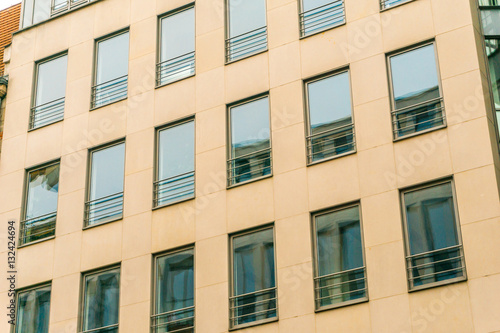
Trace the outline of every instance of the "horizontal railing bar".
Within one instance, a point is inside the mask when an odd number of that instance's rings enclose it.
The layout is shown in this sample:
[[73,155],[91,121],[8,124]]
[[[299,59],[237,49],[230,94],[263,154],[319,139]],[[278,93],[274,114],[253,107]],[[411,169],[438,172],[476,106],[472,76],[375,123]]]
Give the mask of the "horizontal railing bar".
[[334,141],[340,138],[347,137],[351,136],[353,141],[355,140],[355,135],[354,130],[346,130],[346,131],[339,133],[334,133],[328,134],[318,137],[308,138],[308,147],[312,147],[312,146],[320,144],[324,144],[325,142],[329,142]]
[[[312,31],[323,28],[328,26],[334,22],[339,21],[343,21],[343,19],[341,20],[336,19],[338,20],[331,19],[331,17],[327,17],[325,18],[321,18],[312,22],[308,23],[307,22],[307,26],[304,26],[302,30],[304,31],[310,29],[308,30]],[[305,21],[304,24],[306,24]]]
[[420,125],[431,122],[435,122],[439,121],[444,120],[444,115],[428,120],[420,122],[410,125],[394,129],[395,132],[399,132],[403,131],[403,132],[410,128],[419,126]]
[[226,42],[239,37],[243,36],[247,34],[250,34],[256,31],[264,29],[265,30],[267,30],[267,26],[264,26],[253,30],[251,30],[247,32],[234,36],[231,37],[226,39]]
[[[317,20],[322,20],[329,19],[333,17],[344,17],[344,7],[339,7],[337,8],[331,8],[312,13],[309,15],[303,15],[302,18],[302,23],[306,25],[308,21],[313,20],[319,17],[323,17]],[[338,12],[340,13],[335,13]],[[317,21],[312,21],[315,22]]]
[[238,308],[251,306],[256,304],[261,303],[268,302],[273,300],[277,300],[277,299],[276,295],[275,297],[258,301],[251,303],[240,305],[230,307],[230,309],[236,309]]
[[[171,181],[175,178],[180,178],[179,180],[187,178],[193,175],[194,175],[195,171],[191,171],[184,173],[180,174],[167,178],[160,180],[155,181],[154,183],[158,183],[166,181]],[[187,177],[184,177],[185,176]],[[182,177],[184,178],[181,178]]]
[[41,107],[45,107],[50,104],[56,104],[56,105],[62,101],[66,100],[65,99],[65,95],[64,97],[59,98],[42,104],[38,105],[32,107],[32,109],[40,108]]
[[257,173],[260,171],[268,169],[271,169],[271,166],[267,166],[260,168],[243,173],[240,173],[236,174],[236,172],[232,171],[232,172],[228,170],[228,172],[235,173],[235,175],[233,176],[229,176],[229,179],[234,179],[240,177],[244,175],[250,174]]
[[122,80],[128,78],[128,74],[127,74],[125,75],[124,75],[120,77],[115,78],[92,86],[92,88],[95,88],[112,82]]
[[330,129],[317,133],[311,134],[306,136],[306,138],[309,138],[334,131],[341,129],[345,127],[354,127],[354,123],[350,122],[352,123],[350,123],[343,125]]
[[[278,309],[275,307],[271,308],[266,310],[258,311],[252,313],[236,316],[231,317],[232,320],[234,321],[240,318],[256,315],[258,315],[260,313],[265,313],[273,311],[275,311]],[[234,310],[233,311],[234,313]]]
[[[438,113],[438,111],[442,111],[444,108],[444,106],[439,106],[441,107],[436,107],[429,110],[425,110],[420,112],[415,113],[411,113],[412,111],[416,111],[414,110],[406,111],[405,113],[406,115],[402,117],[397,117],[400,115],[398,114],[394,114],[393,117],[394,118],[393,123],[401,122],[404,121],[409,118],[418,116],[419,115],[426,113],[432,113],[430,112]],[[418,109],[420,108],[415,108]]]
[[31,118],[33,118],[30,120],[38,120],[48,118],[55,116],[58,116],[64,113],[64,103],[63,103],[51,109],[46,109],[41,111],[37,110],[32,110]]
[[98,328],[82,331],[82,333],[99,332],[97,331],[104,330],[112,328],[118,328],[118,324],[113,324],[115,325],[111,325]]
[[57,212],[56,210],[56,212],[46,213],[48,214],[41,215],[37,217],[32,218],[21,221],[22,223],[26,223],[32,221],[32,220],[41,219],[52,215],[56,216]]
[[95,100],[97,100],[114,97],[114,96],[124,94],[128,88],[128,84],[122,87],[118,87],[114,86],[114,90],[109,90],[105,91],[104,89],[102,90],[96,91],[94,95],[93,96]]
[[113,207],[105,210],[98,211],[99,214],[96,213],[98,212],[88,212],[87,216],[85,217],[89,220],[94,220],[101,219],[102,217],[118,215],[123,211],[123,207],[124,206],[120,205],[120,208],[114,210],[110,210],[115,207]]
[[336,283],[324,286],[316,287],[315,286],[315,290],[319,290],[331,287],[334,287],[349,283],[352,283],[357,281],[366,280],[366,277],[362,277],[362,278],[355,279],[342,282],[338,283]]
[[[168,331],[168,333],[176,333],[194,329],[194,325],[191,326],[179,329],[174,330],[172,331]],[[159,325],[157,326],[153,326],[153,328],[157,328],[161,326]],[[165,325],[160,325],[163,326],[167,326]]]
[[33,233],[26,234],[26,232],[23,232],[24,235],[22,237],[23,239],[35,236],[41,234],[53,232],[55,230],[55,226],[51,228],[50,228],[40,231]]
[[257,49],[260,49],[262,45],[267,45],[267,39],[260,42],[243,47],[231,47],[229,51],[232,56],[239,56],[242,54],[246,54],[252,52]]
[[[173,196],[174,197],[186,195],[183,193],[190,193],[194,192],[194,187],[192,190],[191,188],[186,190],[185,190],[174,193],[173,193],[170,195],[158,196],[158,200],[163,200],[165,199]],[[174,191],[173,189],[172,191]]]
[[180,58],[185,57],[189,60],[191,60],[191,55],[195,55],[195,51],[192,51],[187,53],[171,58],[161,62],[157,63],[157,66],[159,66],[165,63],[170,62],[173,60],[179,59]]
[[426,279],[426,277],[436,276],[437,275],[446,273],[454,271],[462,270],[465,268],[462,266],[456,268],[442,271],[434,272],[435,273],[426,274],[414,277],[410,277],[409,280],[424,279]]
[[192,64],[187,65],[189,66],[182,66],[178,68],[169,70],[167,72],[167,69],[161,70],[157,73],[160,75],[160,79],[164,79],[181,74],[181,73],[189,71],[190,72],[194,71],[195,66],[194,63]]
[[273,157],[269,156],[271,155],[257,159],[253,159],[256,158],[257,158],[257,156],[253,158],[252,157],[248,158],[240,158],[244,160],[249,160],[249,162],[237,166],[233,166],[234,163],[232,162],[236,162],[240,160],[241,159],[238,159],[231,161],[230,166],[230,170],[233,170],[238,168],[247,167],[257,163],[260,163],[267,160],[269,160]]
[[316,280],[328,277],[335,276],[343,274],[350,272],[361,270],[363,270],[367,267],[364,266],[356,268],[347,270],[346,270],[339,272],[329,274],[313,278]]
[[162,193],[170,191],[178,190],[186,187],[194,185],[194,180],[188,180],[181,183],[177,183],[170,185],[165,184],[157,185],[155,187],[155,193]]
[[420,256],[424,256],[433,253],[455,249],[460,249],[461,251],[462,244],[460,244],[458,245],[450,246],[445,248],[424,252],[417,254],[406,256],[406,259],[411,259]]
[[443,102],[443,98],[442,97],[438,97],[430,100],[418,103],[402,108],[391,111],[391,113],[397,113],[403,111],[401,110],[405,110],[415,108],[418,106],[421,106],[429,104],[437,104],[434,102],[439,101]]
[[250,45],[250,46],[259,42],[261,42],[261,40],[267,40],[267,34],[263,33],[259,33],[248,37],[240,39],[236,41],[230,41],[227,46],[232,50],[237,49],[235,50],[240,49]]
[[[324,5],[319,6],[312,9],[310,9],[306,11],[301,12],[300,16],[308,12],[316,10],[320,8],[325,7],[338,3],[340,3],[342,7],[344,7],[343,0],[336,0],[338,1],[333,1]],[[335,7],[339,6],[340,5],[335,5]]]
[[98,201],[111,198],[114,197],[119,198],[123,197],[123,191],[122,191],[120,192],[119,192],[109,195],[95,199],[87,201],[86,204],[89,204]]
[[271,147],[267,148],[266,148],[253,152],[238,156],[228,160],[228,161],[232,161],[237,159],[245,157],[267,151],[271,151]]
[[193,306],[191,306],[179,309],[169,311],[157,314],[151,315],[151,316],[154,320],[154,317],[162,316],[170,314],[177,312],[184,312],[190,310],[194,310],[195,308],[194,304]]
[[159,327],[171,325],[178,322],[186,321],[190,321],[194,319],[194,316],[190,316],[190,317],[181,318],[166,322],[156,324],[152,325],[155,327]]
[[272,287],[270,288],[264,289],[257,291],[244,294],[242,294],[234,296],[229,297],[230,301],[232,299],[235,299],[241,297],[245,297],[260,294],[272,291],[276,291],[276,287]]
[[[354,142],[350,142],[342,145],[337,145],[339,146],[334,145],[334,147],[328,148],[323,149],[318,151],[313,151],[312,154],[317,154],[331,151],[343,148],[347,146],[353,146],[353,150],[354,148]],[[307,148],[311,149],[316,145],[320,143],[318,143],[313,145]]]
[[366,287],[364,288],[358,289],[341,293],[321,297],[317,297],[316,300],[317,301],[319,301],[323,299],[330,298],[338,298],[346,294],[351,294],[357,292],[365,291],[367,289]]
[[47,229],[54,228],[55,228],[55,225],[56,221],[49,221],[51,222],[46,222],[43,224],[34,225],[28,226],[23,226],[19,229],[21,233],[27,230],[32,230],[39,229],[45,227],[50,227]]
[[464,256],[462,255],[456,257],[444,259],[432,262],[430,262],[414,266],[408,266],[407,269],[409,270],[413,269],[417,269],[420,267],[433,265],[444,262],[449,261],[455,261],[464,258]]

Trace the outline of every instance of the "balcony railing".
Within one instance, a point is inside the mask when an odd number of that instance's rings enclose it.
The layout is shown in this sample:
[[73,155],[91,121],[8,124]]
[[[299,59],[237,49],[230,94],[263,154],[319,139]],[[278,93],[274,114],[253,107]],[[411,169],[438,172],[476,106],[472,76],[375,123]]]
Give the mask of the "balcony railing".
[[381,9],[384,9],[392,7],[406,2],[413,1],[411,0],[380,0],[380,3]]
[[366,289],[367,291],[366,281],[365,266],[357,268],[343,271],[314,278],[315,284],[315,300],[317,309],[326,306],[342,304],[342,303],[355,300],[364,300],[367,296]]
[[177,310],[175,310],[151,316],[151,327],[153,333],[193,333],[195,325],[195,310],[194,306],[192,306]]
[[65,97],[62,97],[53,101],[43,104],[31,108],[30,117],[30,121],[29,125],[30,129],[34,129],[40,127],[56,122],[63,119],[64,117]]
[[92,329],[86,330],[84,330],[80,333],[118,333],[118,324],[113,324],[115,325],[111,325],[99,328]]
[[225,40],[226,48],[226,62],[230,62],[236,60],[258,53],[267,49],[267,26],[265,26],[230,38]]
[[53,0],[51,8],[51,16],[54,16],[73,9],[87,3],[89,3],[97,0]]
[[179,80],[190,76],[195,74],[195,52],[193,51],[157,64],[156,71],[157,76],[156,79],[156,85],[159,86]]
[[85,202],[85,216],[84,218],[86,226],[89,226],[121,218],[123,214],[123,192],[110,195],[97,199]]
[[401,137],[443,125],[445,120],[444,107],[443,99],[441,97],[409,106],[393,111],[392,110],[393,120],[393,128],[394,138]]
[[180,201],[185,199],[194,197],[195,189],[195,171],[184,173],[176,176],[154,182],[154,207],[156,207]]
[[128,81],[128,74],[123,76],[97,85],[92,87],[92,97],[91,108],[94,108],[109,104],[127,97]]
[[332,2],[303,12],[299,14],[301,28],[300,28],[301,36],[305,36],[319,32],[345,23],[345,13],[344,0],[337,0]]
[[242,155],[227,161],[228,165],[228,184],[229,186],[233,185],[271,174],[272,170],[272,163],[271,148],[268,148],[260,150],[254,152]]
[[275,318],[277,315],[277,296],[276,287],[266,289],[254,292],[231,297],[230,298],[230,321],[231,327],[237,326],[252,322]]
[[462,244],[441,249],[430,251],[408,256],[406,257],[407,263],[408,276],[411,289],[425,284],[434,283],[450,279],[465,277],[465,263]]
[[308,163],[312,163],[320,160],[329,158],[349,152],[354,151],[356,142],[354,132],[354,123],[350,123],[338,127],[310,135],[306,137],[307,141],[307,145]]
[[57,212],[53,212],[41,216],[21,221],[20,230],[20,245],[29,243],[46,238],[51,237],[55,235],[56,218]]

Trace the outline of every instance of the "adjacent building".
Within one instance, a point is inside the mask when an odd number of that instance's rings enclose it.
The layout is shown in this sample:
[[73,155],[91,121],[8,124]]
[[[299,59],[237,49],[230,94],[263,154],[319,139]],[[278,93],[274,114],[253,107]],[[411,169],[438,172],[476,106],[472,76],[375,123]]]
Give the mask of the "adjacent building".
[[0,172],[1,261],[8,278],[0,282],[0,304],[12,304],[14,316],[0,320],[0,331],[18,333],[209,332],[293,333],[326,332],[464,332],[487,333],[500,331],[500,168],[498,119],[500,112],[500,4],[495,0],[195,0],[23,0],[19,29],[6,52],[8,83]]

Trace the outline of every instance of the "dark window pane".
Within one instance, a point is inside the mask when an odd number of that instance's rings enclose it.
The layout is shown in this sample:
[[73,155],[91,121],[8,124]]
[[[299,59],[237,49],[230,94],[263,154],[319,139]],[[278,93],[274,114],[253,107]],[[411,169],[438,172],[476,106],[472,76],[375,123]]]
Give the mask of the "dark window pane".
[[489,36],[487,35],[496,36],[500,35],[500,9],[482,9],[481,11],[481,15],[484,35]]
[[[119,295],[120,273],[119,268],[86,276],[84,283],[84,293],[83,324],[82,326],[84,331],[118,324],[119,302]],[[112,332],[116,329],[114,328],[108,332]]]
[[19,293],[17,301],[16,326],[15,333],[22,333],[27,332],[34,333],[47,333],[49,328],[50,299],[51,291],[51,286],[46,286],[35,289]]
[[160,257],[156,261],[157,265],[156,270],[156,315],[153,321],[154,332],[168,332],[178,330],[182,330],[182,332],[193,332],[194,322],[194,250],[188,250]]

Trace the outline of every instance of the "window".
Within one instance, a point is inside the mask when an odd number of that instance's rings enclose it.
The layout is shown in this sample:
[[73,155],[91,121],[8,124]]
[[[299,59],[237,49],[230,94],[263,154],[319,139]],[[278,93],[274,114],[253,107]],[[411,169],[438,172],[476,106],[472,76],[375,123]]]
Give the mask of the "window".
[[154,201],[153,206],[156,207],[174,203],[193,198],[195,194],[195,165],[194,161],[195,151],[195,134],[194,119],[189,119],[168,126],[157,131],[157,157],[156,180],[154,184]]
[[368,300],[367,294],[366,271],[364,263],[364,256],[360,217],[360,208],[357,204],[350,206],[319,213],[313,215],[313,223],[315,254],[315,276],[314,280],[316,309],[336,307]]
[[23,0],[23,10],[22,27],[25,28],[30,26],[41,22],[47,20],[53,16],[57,15],[76,8],[80,6],[98,0]]
[[158,86],[173,82],[193,75],[195,74],[195,10],[192,4],[187,8],[182,8],[168,14],[160,19],[160,37],[159,60],[157,67],[157,74],[156,85]]
[[226,0],[227,11],[226,54],[226,62],[230,62],[250,56],[263,51],[267,50],[267,34],[266,11],[266,0]]
[[307,147],[308,163],[311,163],[341,155],[355,150],[355,139],[350,90],[349,73],[347,70],[340,73],[323,77],[306,82],[307,108],[308,131],[306,143]]
[[32,169],[27,172],[25,196],[23,214],[21,219],[20,236],[20,245],[22,245],[47,238],[55,235],[58,196],[59,176],[59,161],[53,163]]
[[67,54],[65,54],[36,64],[35,88],[33,102],[31,110],[29,127],[32,129],[47,125],[63,119],[64,115],[66,84],[67,62]]
[[122,218],[123,208],[124,167],[125,153],[125,143],[123,141],[95,149],[90,152],[90,174],[88,186],[88,198],[85,206],[85,226],[90,226],[102,223],[116,220]]
[[391,79],[392,112],[393,131],[395,139],[415,134],[419,132],[425,131],[444,126],[445,122],[444,106],[440,84],[434,43],[430,43],[404,52],[389,56],[390,74]]
[[129,33],[126,31],[100,40],[96,42],[96,52],[94,80],[94,84],[92,88],[92,94],[91,109],[109,104],[126,98],[128,86],[128,66],[129,44]]
[[49,329],[50,300],[51,292],[51,284],[39,286],[17,292],[17,298],[16,302],[17,306],[15,330],[13,331],[17,333],[31,332],[36,333],[48,333]]
[[230,186],[260,178],[266,176],[271,175],[272,171],[269,107],[269,97],[261,97],[239,104],[229,107],[229,138],[230,142],[229,146],[228,175],[228,186]]
[[407,261],[407,268],[410,290],[414,290],[445,283],[466,279],[464,256],[452,184],[451,180],[437,183],[401,192],[402,198],[404,215]]
[[193,333],[195,322],[194,318],[195,314],[194,301],[194,248],[190,248],[155,257],[155,271],[154,275],[155,283],[155,293],[154,314],[152,317],[152,333],[172,332],[187,333]]
[[299,16],[300,20],[300,32],[303,37],[320,32],[345,23],[345,13],[344,0],[301,0],[301,12]]
[[381,8],[381,9],[385,9],[390,8],[407,2],[414,1],[412,0],[380,0]]
[[230,301],[230,327],[247,326],[257,323],[277,320],[277,293],[275,277],[274,228],[270,227],[262,230],[231,236],[231,259],[232,267],[231,269],[232,281]]
[[83,275],[82,316],[80,332],[85,333],[93,333],[97,332],[101,333],[118,333],[119,313],[120,274],[120,268],[112,268]]

